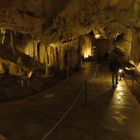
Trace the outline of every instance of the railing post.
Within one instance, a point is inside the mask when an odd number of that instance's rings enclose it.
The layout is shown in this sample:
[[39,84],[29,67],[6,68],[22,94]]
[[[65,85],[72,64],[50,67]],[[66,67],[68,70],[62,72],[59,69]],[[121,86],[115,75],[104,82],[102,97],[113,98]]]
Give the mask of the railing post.
[[134,91],[134,78],[132,78],[132,91]]
[[84,96],[85,94],[84,99],[84,103],[87,104],[87,78],[85,81],[85,85],[84,83],[85,87],[85,93]]
[[67,78],[68,80],[69,74],[69,70],[68,66],[66,68]]

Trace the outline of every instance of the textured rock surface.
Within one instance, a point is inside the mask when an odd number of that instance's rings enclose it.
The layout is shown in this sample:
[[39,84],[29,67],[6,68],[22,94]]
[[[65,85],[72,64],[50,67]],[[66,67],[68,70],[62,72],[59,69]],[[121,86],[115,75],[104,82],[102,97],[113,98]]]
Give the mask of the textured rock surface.
[[140,27],[140,22],[139,18],[140,14],[140,0],[103,0],[105,1],[99,0],[53,0],[14,0],[10,1],[6,0],[4,1],[0,1],[0,27],[7,28],[19,31],[26,32],[30,33],[36,37],[43,38],[48,42],[52,42],[60,40],[67,40],[71,38],[75,38],[80,35],[88,32],[94,29],[97,30],[103,30],[107,36],[111,36],[115,33],[121,30],[128,28]]

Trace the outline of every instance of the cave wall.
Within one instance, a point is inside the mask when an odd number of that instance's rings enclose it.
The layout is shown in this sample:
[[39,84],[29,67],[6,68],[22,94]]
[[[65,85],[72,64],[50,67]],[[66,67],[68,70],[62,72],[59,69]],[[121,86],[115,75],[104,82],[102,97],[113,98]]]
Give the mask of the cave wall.
[[80,63],[77,61],[80,61],[79,58],[78,46],[78,39],[72,40],[74,41],[70,41],[63,43],[52,43],[48,45],[45,44],[41,42],[36,41],[32,39],[30,40],[28,40],[26,45],[20,49],[19,50],[24,53],[32,57],[41,63],[45,66],[46,66],[46,69],[57,70],[61,70],[59,71],[66,70],[67,66],[70,70],[74,70],[77,66]]
[[128,30],[124,33],[123,39],[124,40],[116,45],[116,46],[122,50],[124,53],[125,51],[126,57],[128,57],[129,58],[131,54],[131,50],[132,40],[132,32],[130,29]]
[[130,58],[135,65],[138,72],[140,72],[140,30],[136,29],[132,30],[132,38],[131,49]]
[[60,43],[56,44],[58,43],[50,44],[47,48],[46,46],[46,51],[44,55],[45,63],[47,65],[50,67],[52,67],[57,70],[65,70],[67,67],[72,70],[76,68],[78,61],[78,40],[76,39],[77,40],[67,42],[65,43]]
[[76,38],[77,37],[85,34],[93,30],[93,28],[99,27],[99,28],[104,30],[104,31],[108,36],[112,36],[117,31],[124,29],[122,28],[135,27],[140,27],[140,4],[139,0],[99,0],[41,0],[15,0],[9,1],[9,0],[0,1],[0,24],[1,28],[15,30],[13,31],[18,31],[24,33],[31,33],[34,37],[45,40],[50,43],[54,41],[59,41]]
[[7,30],[5,30],[5,33],[1,32],[0,45],[0,65],[0,73],[4,73],[5,70],[3,69],[7,68],[10,74],[19,75],[19,66],[18,62],[17,62],[20,57],[22,62],[22,64],[20,64],[26,72],[28,69],[39,66],[39,64],[36,60],[38,59],[33,57],[38,55],[34,55],[36,52],[36,48],[38,48],[34,45],[38,44],[31,37],[29,34],[23,34],[14,32]]
[[132,33],[132,38],[131,51],[130,57],[137,65],[140,61],[140,32],[136,30],[133,30]]
[[[12,36],[13,46],[11,49],[11,40],[10,31],[5,31],[7,32],[5,35],[4,44],[3,42],[4,47],[9,48],[13,51],[12,54],[13,55],[18,58],[18,54],[15,53],[15,50],[20,52],[32,58],[37,61],[43,65],[47,72],[48,75],[49,73],[49,71],[62,71],[68,69],[71,71],[72,71],[77,68],[80,67],[81,55],[81,47],[83,47],[83,43],[82,45],[81,42],[79,46],[79,39],[70,40],[65,42],[59,43],[61,42],[57,43],[45,44],[45,43],[39,40],[34,39],[33,37],[28,34],[26,34],[14,33]],[[19,65],[17,63],[18,60],[13,63],[12,61],[7,59],[8,60],[5,59],[1,60],[1,64],[0,72],[3,73],[2,65],[3,61],[9,68],[10,75],[11,74],[18,74],[18,69]],[[89,38],[85,37],[84,39],[85,45],[86,43],[86,48],[83,48],[83,52],[87,50],[85,49],[90,49],[90,54],[91,52],[91,42]],[[2,43],[2,33],[1,36],[1,40],[0,40]]]

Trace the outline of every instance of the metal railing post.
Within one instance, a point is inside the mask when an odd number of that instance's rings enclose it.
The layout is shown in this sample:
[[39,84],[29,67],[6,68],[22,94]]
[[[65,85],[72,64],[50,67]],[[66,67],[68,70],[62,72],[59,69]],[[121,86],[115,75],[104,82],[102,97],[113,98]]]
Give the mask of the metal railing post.
[[134,79],[132,79],[132,91],[134,91]]
[[84,83],[85,87],[85,93],[84,96],[85,94],[84,99],[84,103],[87,104],[87,78],[85,81],[85,85]]
[[68,66],[66,68],[67,78],[68,80],[69,74],[69,70]]

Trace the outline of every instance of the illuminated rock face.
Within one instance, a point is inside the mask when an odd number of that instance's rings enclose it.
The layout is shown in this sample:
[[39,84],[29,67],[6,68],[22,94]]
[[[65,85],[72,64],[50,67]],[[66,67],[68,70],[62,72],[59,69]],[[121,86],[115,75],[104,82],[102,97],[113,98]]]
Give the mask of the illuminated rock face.
[[80,64],[79,61],[81,61],[78,56],[80,55],[80,52],[78,52],[79,47],[78,45],[78,41],[76,38],[76,40],[64,43],[56,43],[51,44],[48,46],[46,46],[42,43],[37,44],[36,46],[39,46],[37,47],[38,49],[36,54],[35,52],[34,41],[28,41],[30,42],[26,44],[28,45],[24,47],[23,52],[28,55],[29,55],[34,58],[41,63],[43,63],[46,67],[46,71],[48,71],[48,69],[57,70],[66,70],[67,66],[69,68],[67,69],[73,70]]
[[37,38],[42,38],[48,42],[52,42],[70,39],[75,38],[80,35],[86,34],[95,28],[104,30],[107,36],[111,36],[120,30],[124,30],[129,27],[140,27],[140,22],[139,18],[140,14],[140,4],[139,0],[103,0],[105,1],[89,0],[86,1],[82,0],[25,0],[14,0],[12,1],[6,0],[0,2],[0,27],[7,28],[14,30],[20,31],[21,32],[25,32],[29,33],[33,35]]
[[[48,45],[44,43],[39,40],[36,40],[27,34],[26,35],[17,33],[13,35],[13,39],[12,43],[14,47],[11,47],[11,40],[10,36],[9,31],[6,31],[5,38],[4,40],[1,38],[1,42],[3,41],[3,45],[1,44],[1,49],[4,49],[2,54],[0,54],[2,58],[0,62],[0,73],[4,73],[4,68],[3,70],[2,65],[3,61],[5,65],[8,66],[9,72],[10,74],[14,74],[18,75],[18,70],[20,66],[22,65],[23,66],[25,70],[34,68],[39,67],[35,64],[34,64],[33,60],[36,62],[42,66],[44,66],[42,68],[46,69],[46,73],[45,76],[48,76],[50,73],[50,71],[67,71],[65,70],[74,71],[80,69],[81,66],[82,56],[91,56],[92,52],[92,43],[94,42],[93,33],[91,37],[89,34],[76,39],[61,43],[52,43]],[[3,55],[7,52],[11,54],[10,56]],[[21,58],[21,63],[19,67],[19,61],[18,63],[19,58]],[[26,64],[22,63],[26,60],[29,60],[25,63],[29,63],[30,64]],[[29,61],[30,58],[32,58],[32,61],[30,62]],[[27,56],[27,58],[26,59],[23,57]],[[32,62],[32,66],[31,63]]]
[[88,57],[92,56],[93,46],[92,48],[92,43],[89,37],[87,36],[84,37],[84,42],[82,48],[82,54],[84,58],[88,58]]
[[0,72],[2,75],[5,71],[3,67],[3,63],[4,64],[8,67],[9,71],[9,75],[10,74],[18,75],[18,65],[17,65],[14,63],[8,60],[2,59],[1,57],[0,62]]

